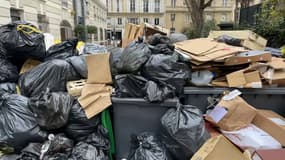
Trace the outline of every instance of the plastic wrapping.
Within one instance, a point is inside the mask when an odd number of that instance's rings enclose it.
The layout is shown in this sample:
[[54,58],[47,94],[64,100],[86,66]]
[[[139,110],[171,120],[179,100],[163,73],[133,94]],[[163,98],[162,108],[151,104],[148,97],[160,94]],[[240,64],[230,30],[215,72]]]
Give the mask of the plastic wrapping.
[[48,88],[49,88],[51,92],[64,91],[66,91],[66,85],[67,81],[77,80],[80,79],[80,75],[77,74],[73,67],[69,63],[64,60],[53,60],[42,63],[29,71],[22,74],[19,80],[19,85],[21,92],[21,94],[29,97],[38,95],[43,91],[44,91]]
[[171,160],[171,158],[168,154],[166,149],[154,134],[146,132],[142,133],[137,136],[133,137],[132,138],[131,150],[127,160]]
[[0,110],[0,150],[7,152],[6,149],[12,148],[13,151],[19,152],[23,148],[30,142],[40,142],[44,140],[46,136],[47,136],[45,132],[41,131],[36,120],[33,115],[33,114],[28,107],[28,98],[19,95],[13,94],[4,94],[0,96],[0,102],[1,106]]
[[185,160],[189,160],[194,153],[203,145],[210,136],[205,127],[203,116],[200,110],[196,107],[189,105],[183,105],[179,104],[176,109],[174,108],[169,109],[163,116],[161,119],[162,128],[161,129],[161,134],[160,134],[162,141],[170,152],[174,159]]
[[0,83],[0,95],[5,93],[16,94],[17,90],[16,89],[16,84],[14,83]]
[[78,54],[78,50],[76,48],[78,41],[78,39],[72,39],[70,40],[64,41],[58,44],[52,45],[47,51],[47,57],[43,60],[46,61],[56,59],[65,59],[72,56],[77,56]]
[[5,59],[1,59],[0,57],[0,83],[7,82],[17,82],[18,78],[19,78],[19,74],[16,65],[15,67],[12,63]]
[[197,71],[192,73],[191,76],[191,83],[197,86],[209,86],[210,84],[210,83],[214,77],[214,74],[211,72],[207,70],[202,70],[204,71]]
[[138,71],[146,62],[149,58],[151,54],[151,52],[147,44],[146,43],[133,41],[124,49],[121,56],[121,60],[119,64],[119,73],[133,73]]
[[70,111],[68,123],[65,128],[65,133],[68,137],[77,141],[79,141],[85,138],[92,133],[96,131],[96,127],[98,126],[100,122],[100,118],[99,116],[95,116],[90,119],[87,119],[85,112],[78,102],[77,100],[76,103],[72,106]]
[[30,108],[35,115],[35,117],[40,127],[47,130],[57,129],[60,128],[66,124],[68,120],[70,110],[74,102],[74,100],[72,96],[66,93],[60,92],[51,92],[50,93],[48,89],[46,91],[41,93],[40,95],[33,97],[30,98],[29,103],[28,103]]

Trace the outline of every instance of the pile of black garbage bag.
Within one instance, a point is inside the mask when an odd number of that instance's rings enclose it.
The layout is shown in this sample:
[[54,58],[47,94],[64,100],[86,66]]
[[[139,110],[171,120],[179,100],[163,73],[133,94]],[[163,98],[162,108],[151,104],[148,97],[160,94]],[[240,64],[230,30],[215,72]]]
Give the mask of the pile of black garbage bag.
[[168,36],[164,36],[159,34],[154,34],[146,43],[140,38],[136,41],[131,42],[127,47],[122,50],[115,50],[120,57],[114,58],[113,65],[116,70],[112,73],[118,73],[115,75],[116,95],[118,97],[129,97],[144,98],[151,102],[161,102],[168,98],[180,97],[183,93],[183,87],[190,78],[191,65],[183,61],[179,55],[175,52],[173,42],[177,42],[177,36],[173,41]]
[[[102,125],[100,115],[97,115],[90,119],[87,118],[85,112],[75,97],[68,94],[66,88],[66,82],[74,80],[87,79],[87,66],[84,55],[79,55],[77,48],[78,39],[71,39],[52,46],[46,50],[44,39],[44,35],[36,27],[29,23],[23,22],[14,22],[0,27],[0,159],[3,160],[62,160],[106,160],[111,159],[110,154],[110,144],[108,132]],[[25,61],[31,58],[43,62],[25,73],[19,74],[20,69]]]

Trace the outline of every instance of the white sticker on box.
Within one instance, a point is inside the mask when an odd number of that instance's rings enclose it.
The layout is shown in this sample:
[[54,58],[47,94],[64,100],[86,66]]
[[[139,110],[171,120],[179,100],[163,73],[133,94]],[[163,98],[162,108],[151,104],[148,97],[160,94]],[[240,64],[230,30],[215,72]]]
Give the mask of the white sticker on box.
[[233,99],[242,94],[239,90],[236,89],[232,91],[223,97],[223,100],[228,101]]
[[223,107],[219,106],[217,106],[208,114],[209,118],[210,116],[214,122],[217,123],[227,114],[227,110]]
[[279,118],[269,118],[269,119],[278,125],[282,125],[283,126],[284,125],[285,127],[285,121]]
[[252,88],[262,88],[262,82],[251,82],[250,85]]

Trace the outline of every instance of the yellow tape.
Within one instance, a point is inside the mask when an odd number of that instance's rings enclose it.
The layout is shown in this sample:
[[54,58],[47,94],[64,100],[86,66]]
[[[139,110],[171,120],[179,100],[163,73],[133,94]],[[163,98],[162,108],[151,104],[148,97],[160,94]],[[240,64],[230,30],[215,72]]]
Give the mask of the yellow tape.
[[20,24],[20,25],[17,26],[17,31],[20,31],[27,34],[38,33],[42,33],[40,30],[32,26]]

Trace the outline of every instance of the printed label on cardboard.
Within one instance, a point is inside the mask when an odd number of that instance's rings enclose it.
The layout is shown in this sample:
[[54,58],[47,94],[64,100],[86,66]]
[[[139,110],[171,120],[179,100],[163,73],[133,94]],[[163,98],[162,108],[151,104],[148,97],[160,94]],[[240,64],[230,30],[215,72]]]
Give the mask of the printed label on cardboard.
[[220,106],[216,106],[208,115],[210,117],[211,117],[214,122],[217,123],[228,113],[226,109],[225,108]]
[[285,126],[285,121],[279,118],[269,118],[269,119],[278,125],[280,125]]

